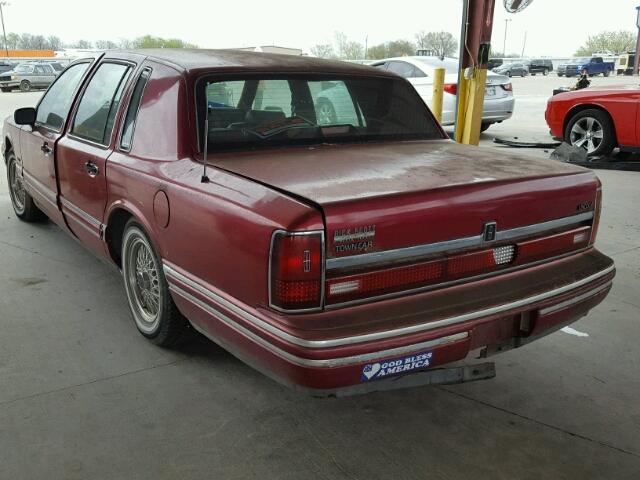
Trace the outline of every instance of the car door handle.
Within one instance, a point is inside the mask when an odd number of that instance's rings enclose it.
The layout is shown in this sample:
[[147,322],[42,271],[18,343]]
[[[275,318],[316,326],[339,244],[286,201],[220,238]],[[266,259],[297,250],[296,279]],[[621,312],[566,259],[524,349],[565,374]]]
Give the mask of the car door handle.
[[95,177],[97,176],[99,172],[99,168],[96,164],[91,161],[87,161],[84,166],[85,166],[85,170],[87,174],[91,177]]
[[42,146],[41,147],[41,151],[46,155],[50,154],[53,150],[52,149],[48,144],[47,142],[44,142]]

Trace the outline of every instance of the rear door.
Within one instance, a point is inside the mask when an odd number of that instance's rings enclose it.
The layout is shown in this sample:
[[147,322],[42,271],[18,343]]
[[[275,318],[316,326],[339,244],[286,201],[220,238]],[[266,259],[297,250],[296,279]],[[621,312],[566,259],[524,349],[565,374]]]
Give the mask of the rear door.
[[103,217],[107,199],[106,162],[112,151],[112,140],[116,117],[123,93],[135,64],[117,60],[105,60],[97,67],[78,101],[68,133],[58,142],[56,159],[62,211],[72,232],[86,245],[98,253],[104,254],[101,238]]
[[30,193],[40,207],[48,216],[59,224],[64,223],[57,204],[57,192],[56,171],[54,159],[54,150],[57,140],[61,137],[71,106],[82,81],[87,73],[94,59],[84,59],[72,65],[58,77],[56,81],[43,96],[37,107],[36,121],[33,127],[23,126],[20,133],[21,155],[24,178]]

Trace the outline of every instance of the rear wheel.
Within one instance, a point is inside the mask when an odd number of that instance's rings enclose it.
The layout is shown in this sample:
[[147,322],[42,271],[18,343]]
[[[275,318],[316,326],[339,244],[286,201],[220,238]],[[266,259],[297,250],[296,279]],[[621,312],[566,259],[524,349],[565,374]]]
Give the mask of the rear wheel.
[[610,75],[610,71],[607,70],[603,72],[603,74],[606,78],[607,77]]
[[481,132],[485,132],[492,124],[493,123],[482,123],[480,129]]
[[142,335],[157,345],[168,347],[175,345],[189,328],[188,322],[179,312],[170,295],[168,285],[162,269],[162,262],[141,225],[132,218],[125,227],[122,244],[122,272],[129,305],[136,326]]
[[543,69],[542,74],[544,75],[542,76],[547,76],[549,72],[547,69]]
[[27,80],[23,80],[20,84],[20,90],[24,92],[26,92],[30,91],[32,87],[30,82]]
[[337,116],[333,104],[329,101],[325,99],[319,99],[317,106],[317,123],[320,125],[329,125],[337,123]]
[[589,109],[580,112],[573,116],[569,121],[565,130],[565,141],[571,145],[581,148],[587,151],[587,155],[592,156],[607,155],[612,151],[616,144],[615,134],[611,120],[607,114],[601,110]]
[[8,87],[1,87],[1,91],[5,93],[7,93],[11,92],[12,89]]
[[7,153],[7,177],[10,197],[14,211],[17,217],[26,222],[36,222],[45,220],[47,217],[34,203],[33,199],[25,189],[21,166],[12,150]]

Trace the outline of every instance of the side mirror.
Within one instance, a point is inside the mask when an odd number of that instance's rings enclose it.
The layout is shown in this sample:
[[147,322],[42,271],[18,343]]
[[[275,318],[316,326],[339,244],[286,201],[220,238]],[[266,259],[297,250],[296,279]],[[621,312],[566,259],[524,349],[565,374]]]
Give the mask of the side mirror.
[[36,112],[35,108],[29,107],[21,108],[14,111],[14,120],[17,125],[34,125],[36,118]]

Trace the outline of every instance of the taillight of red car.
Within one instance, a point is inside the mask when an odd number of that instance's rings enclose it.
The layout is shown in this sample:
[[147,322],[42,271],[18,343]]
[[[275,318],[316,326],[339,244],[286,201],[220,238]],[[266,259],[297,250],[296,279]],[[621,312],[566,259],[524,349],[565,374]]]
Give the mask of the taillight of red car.
[[294,232],[276,231],[272,237],[270,257],[270,285],[269,294],[271,307],[280,310],[293,311],[318,309],[322,307],[324,251],[324,233],[319,231],[307,232]]
[[443,87],[444,92],[454,95],[458,94],[457,93],[457,84],[444,84]]

